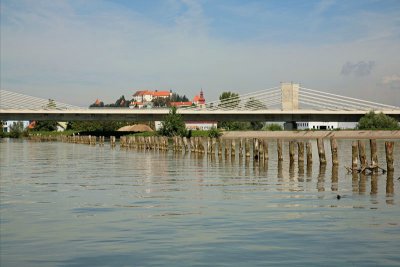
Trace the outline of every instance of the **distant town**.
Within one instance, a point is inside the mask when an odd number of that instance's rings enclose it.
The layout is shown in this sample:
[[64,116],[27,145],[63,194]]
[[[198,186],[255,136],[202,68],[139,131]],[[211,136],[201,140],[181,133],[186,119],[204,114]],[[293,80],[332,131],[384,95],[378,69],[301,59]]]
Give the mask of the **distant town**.
[[115,103],[109,104],[103,104],[105,103],[97,98],[94,103],[90,105],[91,108],[106,107],[128,107],[133,109],[136,108],[153,108],[178,107],[188,107],[193,106],[200,107],[204,107],[206,102],[204,97],[204,93],[202,88],[197,96],[196,94],[191,101],[184,95],[182,96],[177,93],[172,92],[172,90],[168,91],[150,90],[139,90],[135,92],[130,100],[126,99],[122,95]]

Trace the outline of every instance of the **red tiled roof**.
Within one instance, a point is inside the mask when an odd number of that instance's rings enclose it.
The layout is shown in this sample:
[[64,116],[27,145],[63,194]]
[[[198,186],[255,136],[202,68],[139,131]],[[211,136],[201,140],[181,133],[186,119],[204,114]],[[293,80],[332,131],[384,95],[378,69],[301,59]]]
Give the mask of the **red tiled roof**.
[[166,97],[170,96],[170,92],[168,91],[155,91],[157,92],[152,92],[153,94],[153,96],[166,96]]
[[168,91],[157,91],[143,90],[139,90],[141,91],[137,91],[133,96],[135,97],[136,96],[151,95],[157,97],[165,96],[166,97],[170,96],[170,92]]

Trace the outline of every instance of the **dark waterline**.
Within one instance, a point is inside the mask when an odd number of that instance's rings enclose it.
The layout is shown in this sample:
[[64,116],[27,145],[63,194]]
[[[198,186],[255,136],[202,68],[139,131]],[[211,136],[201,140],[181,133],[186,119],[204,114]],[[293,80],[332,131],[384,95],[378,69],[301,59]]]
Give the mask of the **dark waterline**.
[[[398,266],[400,262],[398,251],[400,244],[400,184],[399,141],[395,145],[395,173],[376,176],[349,175],[343,166],[351,162],[351,141],[339,141],[339,169],[332,169],[329,163],[321,169],[316,158],[311,168],[291,165],[286,161],[278,164],[272,143],[270,149],[270,160],[266,166],[244,160],[217,158],[212,160],[205,156],[143,151],[125,150],[53,142],[39,143],[16,140],[1,140],[0,147],[1,162],[0,215],[0,266],[247,266]],[[380,164],[384,166],[384,147],[378,143]],[[289,156],[285,145],[284,156]]]

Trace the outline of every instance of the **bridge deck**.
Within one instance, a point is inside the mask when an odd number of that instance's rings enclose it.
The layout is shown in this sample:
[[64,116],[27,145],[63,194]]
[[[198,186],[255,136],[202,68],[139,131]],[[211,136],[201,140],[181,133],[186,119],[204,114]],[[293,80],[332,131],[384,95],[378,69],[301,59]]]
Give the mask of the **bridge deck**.
[[[329,121],[352,122],[357,121],[367,112],[363,110],[310,110],[295,110],[291,111],[275,110],[202,110],[192,110],[178,109],[178,113],[181,114],[186,121]],[[36,110],[28,110],[4,109],[0,110],[0,120],[46,120],[69,121],[79,120],[94,121],[98,120],[119,121],[162,121],[169,111],[168,109],[149,109],[99,108],[97,109],[57,110],[48,109]],[[382,112],[395,118],[400,121],[400,110],[379,110],[378,112]]]

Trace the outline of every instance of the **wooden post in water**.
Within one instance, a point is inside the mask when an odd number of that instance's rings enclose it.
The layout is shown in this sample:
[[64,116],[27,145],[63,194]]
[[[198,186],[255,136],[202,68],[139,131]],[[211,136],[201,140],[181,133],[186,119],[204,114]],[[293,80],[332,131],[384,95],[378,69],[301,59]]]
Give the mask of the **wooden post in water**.
[[393,153],[394,147],[394,143],[393,141],[387,142],[389,141],[385,142],[385,150],[386,154],[387,170],[389,172],[393,172],[394,170],[394,164]]
[[234,158],[236,154],[236,143],[235,139],[232,139],[231,144],[231,157]]
[[190,145],[190,152],[193,153],[194,153],[194,137],[190,137],[188,141],[188,142]]
[[116,137],[114,136],[110,136],[110,141],[112,142],[110,142],[112,147],[114,147],[116,144]]
[[298,165],[300,166],[304,166],[304,143],[303,141],[299,141],[298,143],[297,141],[298,149]]
[[282,161],[283,160],[282,145],[282,141],[281,139],[277,139],[277,147],[278,161]]
[[260,155],[259,152],[259,140],[257,138],[253,138],[253,157],[255,160],[259,160]]
[[200,142],[199,145],[200,149],[200,153],[204,154],[205,152],[204,141],[205,143],[205,138],[201,137],[199,138]]
[[263,145],[264,151],[263,149],[264,157],[264,161],[267,161],[269,159],[268,148],[268,143],[267,139],[263,139]]
[[312,164],[312,146],[311,141],[308,140],[306,144],[306,148],[307,160],[307,166],[311,166]]
[[377,144],[375,139],[370,139],[370,143],[371,157],[371,167],[373,167],[373,172],[377,172],[378,170],[378,163],[377,148]]
[[207,137],[207,155],[210,155],[212,150],[211,142],[211,138],[209,137]]
[[[264,143],[262,139],[260,139],[258,140],[259,146],[259,158],[261,163],[264,163],[264,155],[265,157],[264,150]],[[263,166],[263,164],[260,164],[260,166]]]
[[295,155],[295,143],[297,142],[293,141],[289,141],[289,158],[291,163],[295,162],[294,161]]
[[248,158],[250,157],[250,142],[248,138],[246,138],[245,141],[245,157]]
[[[388,196],[392,196],[394,193],[394,173],[393,171],[389,171],[387,172],[386,189],[386,193]],[[387,200],[387,203],[393,204],[392,200]]]
[[226,160],[229,154],[230,141],[229,139],[225,139],[225,158]]
[[326,158],[325,153],[324,142],[322,138],[318,138],[317,140],[317,144],[319,157],[320,164],[326,164]]
[[366,166],[367,168],[366,151],[365,142],[360,140],[358,142],[359,153],[359,157],[361,166],[361,170],[365,170]]
[[243,157],[243,138],[240,138],[239,143],[239,159],[242,159]]
[[222,139],[220,138],[218,138],[218,145],[217,143],[218,147],[218,156],[221,157],[223,152],[222,143]]
[[357,171],[358,165],[358,145],[357,141],[353,141],[352,144],[352,167],[353,173],[356,169]]
[[200,137],[195,137],[195,151],[196,153],[200,153]]
[[217,140],[214,136],[214,138],[212,138],[211,143],[211,155],[214,155],[215,157],[216,150]]
[[187,137],[183,137],[183,147],[185,154],[187,152],[188,148],[188,142]]
[[338,147],[337,142],[335,138],[331,137],[330,140],[331,149],[332,159],[332,165],[336,166],[336,164],[337,166],[339,162],[338,159]]

